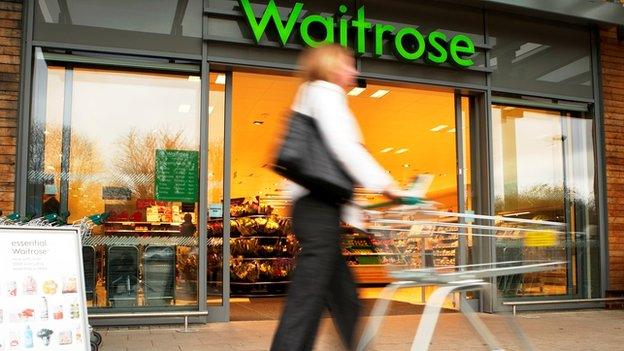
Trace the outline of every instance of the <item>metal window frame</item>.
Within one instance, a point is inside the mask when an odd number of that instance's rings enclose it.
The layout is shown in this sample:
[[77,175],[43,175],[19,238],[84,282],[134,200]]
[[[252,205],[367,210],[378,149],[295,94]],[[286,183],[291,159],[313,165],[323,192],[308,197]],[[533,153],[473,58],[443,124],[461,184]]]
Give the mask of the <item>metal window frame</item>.
[[606,291],[610,285],[609,279],[608,212],[606,166],[604,120],[604,109],[602,91],[602,87],[600,53],[600,37],[599,28],[595,25],[591,27],[592,32],[590,38],[592,55],[591,58],[594,93],[593,115],[595,128],[594,129],[594,143],[596,151],[595,160],[598,181],[597,192],[599,209],[598,213],[599,221],[600,264],[601,262],[600,273],[601,280],[600,282],[601,292],[599,297],[605,297]]

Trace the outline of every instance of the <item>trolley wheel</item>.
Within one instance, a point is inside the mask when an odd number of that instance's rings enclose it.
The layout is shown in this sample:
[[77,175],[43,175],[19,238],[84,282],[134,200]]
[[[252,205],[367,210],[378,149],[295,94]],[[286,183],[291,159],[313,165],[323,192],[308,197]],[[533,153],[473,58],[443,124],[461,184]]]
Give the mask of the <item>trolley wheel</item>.
[[98,344],[92,341],[90,343],[91,348],[90,346],[91,351],[98,351],[99,349],[99,348]]
[[100,333],[94,330],[93,329],[91,336],[91,342],[97,344],[95,345],[100,346],[102,342],[102,337]]

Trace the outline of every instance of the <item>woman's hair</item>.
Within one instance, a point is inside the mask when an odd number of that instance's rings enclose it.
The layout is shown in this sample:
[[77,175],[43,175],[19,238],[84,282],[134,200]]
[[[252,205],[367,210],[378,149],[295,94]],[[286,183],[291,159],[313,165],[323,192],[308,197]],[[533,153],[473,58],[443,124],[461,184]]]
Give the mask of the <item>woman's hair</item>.
[[314,48],[308,48],[302,53],[299,59],[299,65],[301,70],[300,75],[304,81],[313,81],[317,80],[332,81],[332,75],[343,61],[345,58],[349,58],[353,56],[352,52],[348,49],[337,44],[330,44]]

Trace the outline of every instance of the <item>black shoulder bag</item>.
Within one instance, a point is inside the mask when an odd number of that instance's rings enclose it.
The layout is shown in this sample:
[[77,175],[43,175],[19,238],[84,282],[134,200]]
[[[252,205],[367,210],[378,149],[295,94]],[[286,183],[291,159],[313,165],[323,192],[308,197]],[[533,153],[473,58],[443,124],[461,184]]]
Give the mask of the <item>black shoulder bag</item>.
[[313,194],[341,203],[347,202],[352,198],[354,183],[331,153],[323,139],[315,119],[299,112],[293,111],[291,115],[287,132],[283,140],[273,167],[277,173],[309,190]]

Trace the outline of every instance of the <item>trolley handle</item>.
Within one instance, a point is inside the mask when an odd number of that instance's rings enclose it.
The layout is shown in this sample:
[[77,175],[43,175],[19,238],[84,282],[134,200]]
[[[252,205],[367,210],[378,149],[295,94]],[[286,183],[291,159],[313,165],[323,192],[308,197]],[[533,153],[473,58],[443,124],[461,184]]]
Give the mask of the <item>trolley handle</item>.
[[404,205],[412,206],[415,205],[422,204],[425,202],[422,198],[410,196],[403,196],[392,200],[377,203],[363,206],[360,206],[362,209],[369,210],[387,207],[391,206]]

